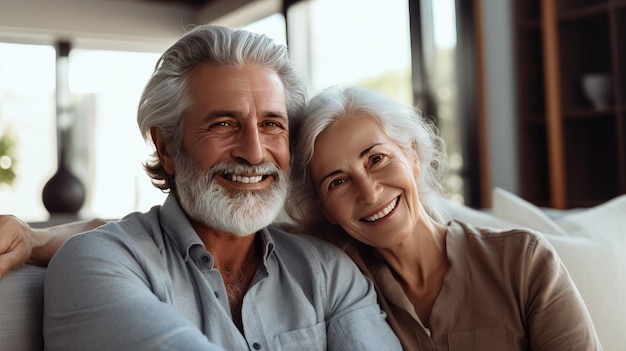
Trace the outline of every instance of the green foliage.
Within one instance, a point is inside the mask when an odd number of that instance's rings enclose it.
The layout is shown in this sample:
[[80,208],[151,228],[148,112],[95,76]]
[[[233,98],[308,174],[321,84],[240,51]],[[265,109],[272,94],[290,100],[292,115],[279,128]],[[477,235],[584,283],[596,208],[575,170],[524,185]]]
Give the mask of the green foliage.
[[15,167],[15,153],[16,143],[14,139],[12,138],[8,132],[6,132],[0,135],[0,183],[5,183],[11,185],[15,179],[16,175],[14,171]]

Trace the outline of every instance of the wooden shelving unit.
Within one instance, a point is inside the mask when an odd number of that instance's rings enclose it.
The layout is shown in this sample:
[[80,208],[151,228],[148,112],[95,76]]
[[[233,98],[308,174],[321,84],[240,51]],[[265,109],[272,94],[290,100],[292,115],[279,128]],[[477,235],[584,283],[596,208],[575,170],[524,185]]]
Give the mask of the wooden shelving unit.
[[[518,114],[521,192],[523,197],[538,205],[565,208],[593,206],[626,192],[626,0],[515,0],[516,26],[517,106]],[[584,93],[581,82],[584,74],[601,71],[611,76],[611,101],[608,107],[600,109],[594,108]]]

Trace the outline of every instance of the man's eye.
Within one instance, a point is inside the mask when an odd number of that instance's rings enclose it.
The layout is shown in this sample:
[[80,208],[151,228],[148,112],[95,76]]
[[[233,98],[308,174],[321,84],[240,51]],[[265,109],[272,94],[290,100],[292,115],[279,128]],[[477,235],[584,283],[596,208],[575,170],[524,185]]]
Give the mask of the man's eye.
[[284,126],[280,123],[275,121],[267,121],[263,123],[263,126],[270,128],[278,128],[282,129],[283,127]]
[[226,127],[232,125],[228,122],[224,121],[219,121],[221,122],[217,122],[210,125],[210,128],[222,127]]
[[224,121],[216,121],[208,126],[207,131],[209,131],[215,133],[230,133],[236,130],[237,128],[237,124],[232,122],[233,121],[222,120]]

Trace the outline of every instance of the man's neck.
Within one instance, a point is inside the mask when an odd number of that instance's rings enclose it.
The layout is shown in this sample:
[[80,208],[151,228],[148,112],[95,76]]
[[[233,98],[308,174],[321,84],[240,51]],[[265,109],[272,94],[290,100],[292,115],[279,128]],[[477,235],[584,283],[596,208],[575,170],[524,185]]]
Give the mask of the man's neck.
[[244,267],[252,263],[258,263],[258,257],[260,257],[259,247],[255,244],[258,234],[253,234],[246,236],[239,236],[229,233],[210,232],[199,235],[204,245],[206,250],[210,252],[214,259],[214,267],[220,270],[231,268],[235,269]]

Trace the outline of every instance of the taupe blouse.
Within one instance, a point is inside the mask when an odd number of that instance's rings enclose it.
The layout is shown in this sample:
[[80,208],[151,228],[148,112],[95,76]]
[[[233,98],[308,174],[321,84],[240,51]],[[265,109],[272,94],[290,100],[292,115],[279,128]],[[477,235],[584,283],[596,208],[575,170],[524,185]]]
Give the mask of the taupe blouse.
[[485,228],[479,228],[453,220],[448,225],[446,244],[450,267],[444,278],[442,289],[435,302],[427,329],[421,322],[409,300],[387,266],[369,269],[360,259],[355,259],[363,271],[375,281],[381,307],[388,313],[388,321],[398,336],[405,350],[461,350],[465,351],[514,350],[601,350],[598,337],[581,296],[552,246],[539,234],[523,230],[514,230],[498,232]]

